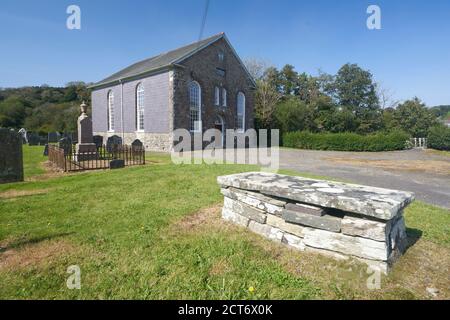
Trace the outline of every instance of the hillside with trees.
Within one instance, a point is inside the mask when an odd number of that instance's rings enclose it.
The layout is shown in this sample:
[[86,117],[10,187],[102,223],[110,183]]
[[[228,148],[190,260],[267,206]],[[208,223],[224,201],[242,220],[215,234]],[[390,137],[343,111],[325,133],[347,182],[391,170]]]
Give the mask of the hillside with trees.
[[23,127],[30,131],[42,133],[42,134],[54,131],[65,132],[75,131],[77,118],[79,115],[79,106],[83,100],[90,102],[90,93],[85,83],[81,82],[72,82],[61,88],[47,86],[15,88],[0,89],[0,127],[13,128],[18,129]]

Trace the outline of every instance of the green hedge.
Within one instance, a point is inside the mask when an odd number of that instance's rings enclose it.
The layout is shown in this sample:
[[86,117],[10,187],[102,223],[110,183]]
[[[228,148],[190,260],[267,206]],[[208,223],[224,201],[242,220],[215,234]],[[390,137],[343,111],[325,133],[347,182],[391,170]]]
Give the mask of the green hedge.
[[312,133],[304,131],[302,132],[292,132],[288,133],[283,136],[283,146],[287,147],[303,149],[322,150],[347,151],[371,151],[369,152],[383,151],[404,150],[408,146],[409,135],[401,131],[396,131],[389,133],[380,133],[368,135],[360,135],[353,133]]
[[428,147],[433,149],[450,151],[450,128],[443,126],[435,126],[430,129],[428,137]]

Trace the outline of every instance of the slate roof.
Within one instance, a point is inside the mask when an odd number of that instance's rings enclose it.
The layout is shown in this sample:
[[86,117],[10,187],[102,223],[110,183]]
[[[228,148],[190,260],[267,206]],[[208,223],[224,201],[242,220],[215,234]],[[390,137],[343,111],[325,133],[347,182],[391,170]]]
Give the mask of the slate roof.
[[108,77],[93,85],[91,88],[93,88],[113,83],[118,81],[137,76],[141,74],[150,72],[168,67],[186,58],[198,50],[200,50],[226,36],[224,33],[220,33],[200,41],[179,48],[153,57],[136,63]]

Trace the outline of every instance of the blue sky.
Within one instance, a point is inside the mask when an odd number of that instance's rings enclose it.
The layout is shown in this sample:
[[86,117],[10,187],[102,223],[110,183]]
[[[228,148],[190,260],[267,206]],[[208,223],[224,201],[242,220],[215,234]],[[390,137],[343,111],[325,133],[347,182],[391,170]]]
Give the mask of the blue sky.
[[[334,73],[346,62],[356,63],[372,72],[377,81],[394,93],[396,99],[403,100],[417,95],[429,105],[450,104],[450,1],[401,0],[373,1],[357,0],[334,1],[316,0],[211,0],[204,36],[224,31],[242,58],[255,57],[264,59],[279,67],[289,63],[294,65],[298,71],[314,74],[320,69],[328,73]],[[0,87],[10,87],[41,84],[62,85],[70,81],[95,82],[134,62],[197,40],[204,8],[205,0],[109,0],[44,0],[38,1],[0,0]],[[82,14],[82,30],[68,30],[66,26],[66,8],[72,4],[80,6]],[[382,30],[368,30],[366,26],[367,8],[371,4],[380,5],[382,13]]]

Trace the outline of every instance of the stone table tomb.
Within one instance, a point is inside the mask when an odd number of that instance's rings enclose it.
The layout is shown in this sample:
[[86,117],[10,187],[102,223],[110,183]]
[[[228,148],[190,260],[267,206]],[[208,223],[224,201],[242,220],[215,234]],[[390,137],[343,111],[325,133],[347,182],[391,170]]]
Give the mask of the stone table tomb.
[[245,227],[267,238],[287,245],[299,250],[315,252],[342,259],[355,258],[366,263],[374,269],[387,273],[392,265],[406,249],[407,239],[405,221],[403,215],[403,209],[414,200],[414,195],[408,192],[296,177],[258,172],[219,177],[218,179],[224,199],[224,205],[222,213],[224,219]]

